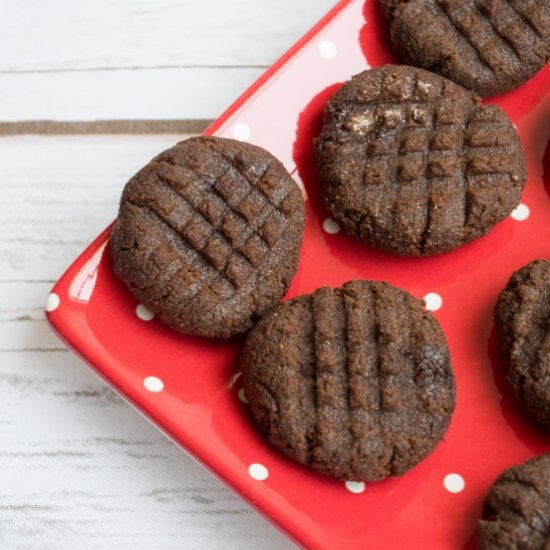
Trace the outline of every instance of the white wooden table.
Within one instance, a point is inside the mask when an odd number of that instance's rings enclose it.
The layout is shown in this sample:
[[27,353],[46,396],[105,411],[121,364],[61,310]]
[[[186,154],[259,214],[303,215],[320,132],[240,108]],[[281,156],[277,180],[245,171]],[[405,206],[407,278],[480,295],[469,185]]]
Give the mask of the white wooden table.
[[53,336],[44,322],[43,308],[50,286],[80,252],[115,216],[120,190],[128,178],[154,155],[186,134],[200,131],[331,7],[335,0],[200,0],[103,0],[66,2],[62,0],[0,0],[0,549],[77,549],[292,548],[292,544],[176,447],[119,398]]

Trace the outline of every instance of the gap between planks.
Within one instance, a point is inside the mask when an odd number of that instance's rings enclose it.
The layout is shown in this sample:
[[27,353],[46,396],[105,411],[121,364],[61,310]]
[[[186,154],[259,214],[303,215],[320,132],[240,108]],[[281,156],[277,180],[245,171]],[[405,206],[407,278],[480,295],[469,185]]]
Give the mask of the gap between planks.
[[0,136],[27,135],[92,135],[105,134],[109,135],[128,134],[145,135],[168,134],[198,134],[203,132],[213,121],[208,119],[182,120],[162,120],[107,120],[85,121],[55,121],[47,120],[0,122]]

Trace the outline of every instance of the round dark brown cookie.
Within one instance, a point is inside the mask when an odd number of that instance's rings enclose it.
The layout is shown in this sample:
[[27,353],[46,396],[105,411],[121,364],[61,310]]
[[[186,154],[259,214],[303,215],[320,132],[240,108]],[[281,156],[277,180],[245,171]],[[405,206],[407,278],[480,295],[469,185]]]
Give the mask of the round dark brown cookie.
[[116,274],[142,303],[158,315],[165,324],[187,334],[224,338],[249,330],[256,320],[285,295],[297,268],[305,221],[305,210],[301,191],[278,160],[265,150],[249,144],[220,138],[196,137],[182,142],[160,154],[129,180],[123,192],[117,221],[111,235],[111,250]]
[[503,360],[508,370],[506,377],[521,404],[538,422],[542,426],[550,431],[550,261],[539,259],[530,263],[514,273],[500,296],[495,309],[495,319],[498,331],[500,348]]
[[455,386],[448,348],[440,326],[432,314],[424,309],[421,302],[404,291],[381,282],[351,281],[336,289],[322,288],[310,295],[301,296],[278,306],[261,319],[248,335],[241,357],[244,389],[257,424],[271,443],[289,457],[320,472],[342,479],[371,481],[402,475],[427,456],[445,434],[454,408]]
[[550,548],[550,452],[505,471],[494,483],[485,500],[481,519],[478,526],[478,538],[480,550],[545,550]]
[[405,62],[436,72],[486,97],[495,95],[515,88],[534,76],[547,62],[550,57],[550,0],[379,0],[389,22],[392,41]]
[[445,252],[485,235],[518,205],[526,177],[525,157],[516,129],[499,107],[482,105],[476,95],[438,75],[414,67],[389,65],[358,74],[343,86],[327,105],[322,132],[316,142],[318,169],[329,211],[347,232],[378,248],[402,255],[421,256]]

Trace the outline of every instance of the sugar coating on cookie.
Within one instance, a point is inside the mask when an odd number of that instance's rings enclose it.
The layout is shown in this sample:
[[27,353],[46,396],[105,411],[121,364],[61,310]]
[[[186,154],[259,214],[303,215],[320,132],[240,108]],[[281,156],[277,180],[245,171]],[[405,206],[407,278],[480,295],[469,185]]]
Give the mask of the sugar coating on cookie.
[[478,541],[480,550],[524,549],[535,550],[544,550],[549,547],[550,535],[550,452],[518,466],[512,467],[501,474],[491,488],[484,502],[481,520],[478,525]]
[[550,2],[546,0],[379,0],[389,22],[392,43],[401,55],[404,62],[436,72],[485,97],[496,95],[515,88],[531,78],[545,65],[550,57]]
[[248,331],[257,319],[282,298],[288,289],[297,268],[305,221],[305,209],[301,191],[280,162],[268,152],[250,144],[219,138],[199,137],[184,141],[160,154],[129,180],[123,192],[118,218],[111,234],[111,253],[116,274],[142,303],[170,327],[188,334],[224,338]]
[[448,347],[438,322],[420,301],[404,291],[381,282],[352,281],[337,289],[324,288],[279,305],[261,319],[247,337],[240,361],[245,391],[257,424],[270,443],[294,460],[327,475],[354,481],[371,481],[402,475],[431,453],[446,431],[455,405],[455,386]]
[[504,363],[507,369],[506,379],[514,391],[519,402],[534,418],[543,427],[550,431],[550,260],[538,259],[525,266],[513,274],[498,300],[495,311],[495,319],[498,331],[500,349]]
[[401,255],[422,256],[443,253],[487,234],[495,224],[507,217],[518,204],[526,178],[526,162],[519,136],[513,124],[499,107],[482,105],[478,96],[442,77],[414,67],[389,65],[357,74],[338,91],[326,107],[322,131],[316,142],[318,170],[328,210],[345,231],[375,247]]

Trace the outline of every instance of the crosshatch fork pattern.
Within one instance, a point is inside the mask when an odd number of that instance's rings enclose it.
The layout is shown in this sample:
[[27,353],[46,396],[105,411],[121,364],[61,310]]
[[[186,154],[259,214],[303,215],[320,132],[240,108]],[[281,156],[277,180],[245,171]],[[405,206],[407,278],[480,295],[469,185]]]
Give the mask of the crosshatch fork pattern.
[[536,74],[546,63],[550,55],[550,5],[548,1],[526,0],[380,0],[390,22],[392,39],[402,56],[404,62],[439,73],[485,97],[492,97],[518,86]]
[[494,8],[488,1],[456,0],[436,0],[433,4],[442,19],[447,19],[456,30],[458,38],[471,47],[480,63],[494,73],[499,70],[499,65],[503,60],[503,52],[509,52],[517,64],[527,61],[533,56],[533,50],[544,46],[544,40],[543,31],[539,29],[536,15],[540,16],[543,7],[538,6],[534,0],[504,0],[494,3]]
[[[404,249],[411,254],[438,253],[483,235],[517,205],[525,177],[523,152],[513,125],[497,107],[481,105],[475,96],[449,81],[421,70],[402,67],[388,68],[361,73],[342,88],[329,105],[320,144],[319,165],[329,207],[335,216],[351,232],[388,250]],[[455,242],[454,246],[446,245],[448,240]]]
[[[269,162],[257,167],[259,174],[255,179],[239,170],[231,159],[214,151],[221,171],[213,178],[198,166],[193,167],[191,163],[180,163],[160,157],[155,163],[155,174],[159,181],[169,187],[161,192],[175,192],[178,200],[178,212],[168,213],[160,209],[157,202],[148,200],[143,206],[151,209],[184,240],[189,249],[197,253],[197,261],[209,271],[208,280],[214,278],[225,286],[227,281],[236,291],[242,279],[251,277],[254,270],[260,266],[268,254],[275,249],[292,214],[286,202],[291,192],[291,187],[280,180]],[[269,177],[276,178],[279,186],[278,192],[270,194],[265,182]],[[185,180],[181,180],[181,174],[186,174]],[[178,217],[176,222],[173,213]]]
[[[252,182],[232,166],[228,164],[222,175],[212,185],[202,181],[200,190],[194,180],[189,180],[188,190],[194,189],[186,195],[186,188],[178,189],[179,183],[166,176],[159,175],[159,179],[167,183],[179,196],[188,214],[188,220],[178,233],[192,249],[199,252],[204,261],[204,265],[215,271],[237,289],[238,282],[233,271],[236,264],[250,276],[252,271],[259,266],[281,237],[284,223],[289,219],[279,208],[280,204],[273,203],[267,196],[260,191],[262,182],[271,167],[268,163],[258,181]],[[192,195],[208,189],[200,201],[195,200]],[[224,183],[224,178],[231,179],[230,183]],[[194,171],[200,181],[201,175]],[[276,228],[281,229],[275,235]]]
[[[510,137],[510,124],[496,113],[491,116],[479,116],[473,121],[473,117],[479,110],[479,105],[470,98],[459,98],[446,83],[436,87],[431,83],[423,83],[417,76],[412,93],[423,88],[426,101],[419,97],[415,97],[405,104],[385,103],[365,107],[365,111],[374,113],[366,115],[382,122],[382,131],[375,137],[370,136],[366,148],[366,157],[362,181],[367,185],[387,185],[387,191],[393,194],[396,200],[400,197],[404,185],[409,185],[419,192],[426,191],[429,197],[429,180],[441,179],[443,183],[454,185],[457,177],[464,192],[464,220],[467,221],[467,207],[468,183],[477,181],[469,175],[508,174],[506,156],[512,141]],[[484,172],[476,168],[476,149],[492,147],[491,153],[500,153],[494,164],[494,171]],[[430,200],[424,217],[427,231],[430,218]],[[490,122],[500,123],[497,128],[489,127]],[[353,117],[350,125],[353,130]],[[499,173],[498,166],[503,168]]]
[[250,328],[254,320],[284,296],[296,271],[305,221],[304,202],[299,188],[278,160],[264,150],[242,142],[197,136],[163,152],[134,176],[125,187],[118,218],[111,235],[111,247],[115,272],[141,302],[154,312],[169,326],[186,333],[223,338],[242,333]]

